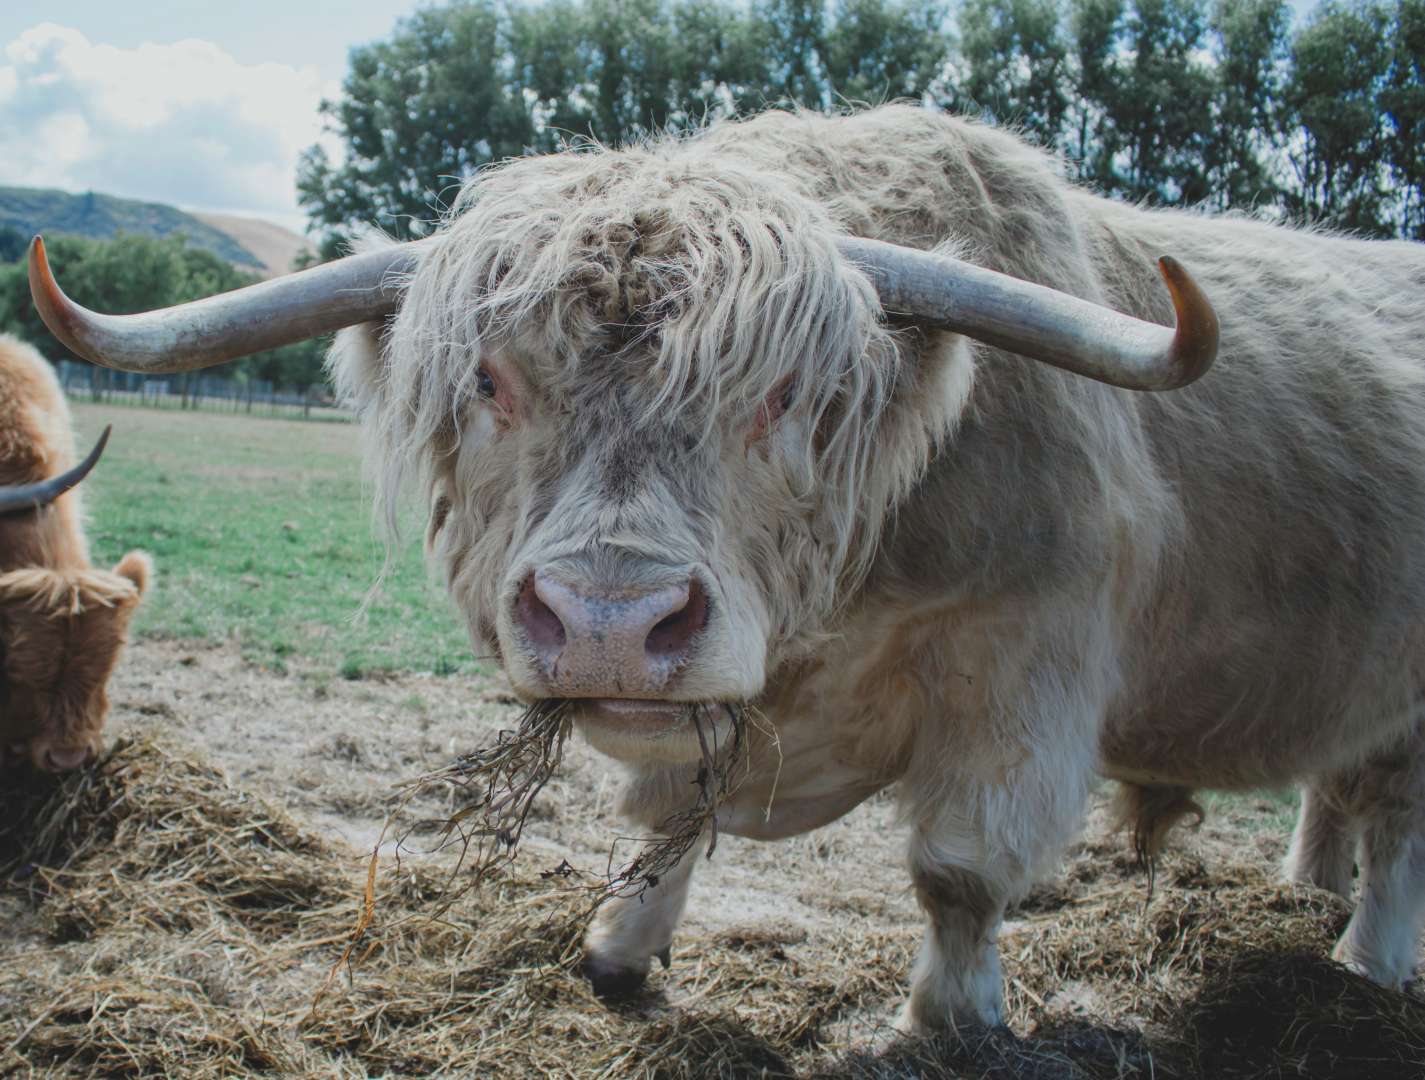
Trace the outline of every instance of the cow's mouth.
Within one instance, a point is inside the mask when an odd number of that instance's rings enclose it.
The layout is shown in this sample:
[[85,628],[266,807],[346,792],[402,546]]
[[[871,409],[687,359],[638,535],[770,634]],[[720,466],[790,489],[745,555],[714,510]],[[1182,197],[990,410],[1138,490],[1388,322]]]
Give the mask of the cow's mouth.
[[708,707],[697,703],[660,700],[609,698],[591,698],[575,700],[575,715],[581,724],[613,727],[623,732],[653,737],[690,724],[696,715]]
[[585,737],[596,750],[622,760],[696,761],[701,757],[703,740],[711,746],[723,741],[726,709],[721,704],[649,699],[589,698],[571,700],[573,718]]

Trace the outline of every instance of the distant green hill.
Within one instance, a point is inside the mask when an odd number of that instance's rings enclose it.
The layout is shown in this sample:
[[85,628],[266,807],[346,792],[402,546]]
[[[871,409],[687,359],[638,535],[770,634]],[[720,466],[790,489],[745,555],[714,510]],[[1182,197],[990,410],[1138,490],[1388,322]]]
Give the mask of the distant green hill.
[[94,193],[74,195],[59,190],[0,186],[0,227],[11,227],[28,236],[38,233],[77,235],[97,239],[110,239],[120,233],[163,236],[180,233],[195,247],[211,251],[230,263],[255,271],[263,268],[261,261],[227,234],[172,206],[143,202]]

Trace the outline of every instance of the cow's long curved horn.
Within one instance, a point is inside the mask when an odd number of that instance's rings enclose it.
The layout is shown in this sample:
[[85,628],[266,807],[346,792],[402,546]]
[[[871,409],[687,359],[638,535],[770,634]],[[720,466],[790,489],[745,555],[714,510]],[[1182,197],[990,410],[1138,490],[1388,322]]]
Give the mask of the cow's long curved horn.
[[118,316],[98,314],[71,301],[59,287],[50,271],[42,239],[36,236],[29,249],[29,282],[36,307],[51,332],[72,352],[101,366],[143,373],[170,373],[196,370],[389,315],[398,307],[399,297],[392,283],[420,262],[419,241],[352,256],[211,297],[152,312]]
[[[1216,356],[1219,323],[1211,305],[1181,265],[1166,255],[1159,262],[1178,316],[1176,329],[1146,322],[1061,292],[948,257],[867,239],[841,238],[841,251],[870,274],[885,309],[1114,385],[1139,390],[1167,390],[1187,384],[1204,374]],[[355,256],[203,300],[141,315],[109,316],[93,313],[66,298],[50,273],[39,237],[30,246],[30,283],[38,309],[50,329],[72,351],[96,363],[125,370],[156,373],[193,370],[393,313],[400,300],[391,281],[419,263],[418,242]]]
[[1061,292],[970,264],[962,260],[868,239],[844,238],[837,243],[844,254],[869,272],[885,310],[911,316],[916,321],[952,330],[986,343],[1110,384],[1136,390],[1168,390],[1183,386],[1204,375],[1215,359],[1219,335],[1219,322],[1209,301],[1183,267],[1168,255],[1158,261],[1176,312],[1176,329],[1149,323]]
[[44,481],[16,486],[0,487],[0,515],[33,511],[50,503],[81,482],[93,468],[103,453],[111,432],[111,424],[104,429],[94,447],[82,462],[70,470]]

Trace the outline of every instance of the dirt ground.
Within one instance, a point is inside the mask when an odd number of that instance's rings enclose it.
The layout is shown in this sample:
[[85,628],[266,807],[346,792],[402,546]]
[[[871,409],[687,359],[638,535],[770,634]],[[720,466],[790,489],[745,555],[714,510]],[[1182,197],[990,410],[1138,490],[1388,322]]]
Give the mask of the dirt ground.
[[[550,918],[573,903],[538,875],[564,861],[600,873],[620,825],[611,812],[617,771],[574,738],[525,835],[515,877],[436,924],[400,921],[365,961],[342,971],[319,1010],[312,1009],[360,911],[367,859],[396,786],[488,741],[519,714],[498,679],[409,675],[346,682],[295,668],[280,676],[246,663],[236,649],[147,640],[132,647],[112,684],[110,734],[124,743],[108,772],[67,805],[97,841],[71,838],[49,871],[38,857],[0,891],[0,916],[12,929],[0,943],[0,1075],[323,1075],[992,1077],[1425,1076],[1425,1001],[1381,992],[1324,961],[1348,911],[1336,897],[1274,883],[1286,835],[1253,826],[1281,812],[1271,800],[1241,800],[1178,837],[1149,898],[1148,884],[1098,813],[1061,873],[1014,911],[1002,937],[1010,1032],[984,1032],[953,1046],[896,1042],[888,1031],[920,933],[889,797],[875,798],[836,824],[794,841],[764,845],[725,837],[697,876],[671,965],[631,1007],[595,1002],[577,973],[557,966],[573,939]],[[404,862],[410,882],[381,879],[393,901],[417,911],[442,863]],[[440,819],[453,808],[432,794],[413,809]]]
[[[405,675],[355,681],[272,674],[244,662],[236,651],[147,642],[130,651],[113,684],[110,730],[116,736],[156,735],[185,747],[224,769],[235,782],[276,802],[323,836],[348,843],[355,855],[369,853],[381,831],[392,794],[401,783],[437,769],[517,723],[520,711],[501,679]],[[891,800],[885,797],[814,834],[777,845],[723,838],[713,859],[701,866],[689,904],[689,929],[711,933],[769,918],[807,931],[834,926],[846,911],[858,908],[892,926],[917,924],[916,906],[908,890]],[[618,767],[575,738],[570,741],[563,767],[535,804],[536,819],[524,836],[520,861],[530,872],[549,869],[564,859],[589,871],[603,872],[621,825],[611,809],[619,779]],[[842,866],[854,860],[864,881],[884,887],[848,889]],[[418,806],[438,818],[451,808],[430,797]]]

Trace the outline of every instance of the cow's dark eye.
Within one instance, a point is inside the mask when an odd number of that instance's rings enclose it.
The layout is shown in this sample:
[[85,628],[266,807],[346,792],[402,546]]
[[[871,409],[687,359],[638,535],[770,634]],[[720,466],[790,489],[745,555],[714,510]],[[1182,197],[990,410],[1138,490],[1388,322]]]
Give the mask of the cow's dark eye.
[[796,387],[794,379],[790,375],[770,390],[757,412],[747,436],[749,445],[765,436],[771,428],[791,407],[794,401]]
[[496,384],[489,372],[482,366],[477,370],[476,383],[477,392],[480,397],[490,400],[494,400],[496,396]]
[[776,385],[767,396],[765,406],[768,422],[774,422],[790,409],[794,400],[796,387],[795,380],[789,376]]

